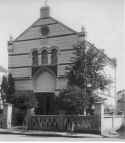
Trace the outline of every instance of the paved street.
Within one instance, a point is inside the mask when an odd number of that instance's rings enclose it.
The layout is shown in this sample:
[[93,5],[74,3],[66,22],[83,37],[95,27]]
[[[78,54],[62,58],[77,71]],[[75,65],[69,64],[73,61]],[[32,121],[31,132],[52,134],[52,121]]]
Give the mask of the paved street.
[[4,134],[0,134],[0,141],[80,141],[85,140],[96,141],[96,140],[100,141],[98,140],[103,141],[110,141],[108,140],[112,141],[116,141],[121,140],[119,141],[124,141],[123,139],[113,138],[84,138],[80,137],[82,138],[74,137],[52,137],[38,136],[33,136],[19,135]]
[[0,141],[41,141],[45,140],[46,141],[77,141],[82,140],[82,141],[84,140],[97,141],[95,140],[100,141],[119,141],[117,140],[124,141],[125,139],[125,130],[123,129],[119,131],[119,135],[115,136],[112,134],[106,134],[103,136],[98,135],[94,134],[87,134],[73,133],[59,132],[55,132],[32,131],[28,130],[28,131],[14,129],[6,130],[8,129],[1,129],[0,132]]

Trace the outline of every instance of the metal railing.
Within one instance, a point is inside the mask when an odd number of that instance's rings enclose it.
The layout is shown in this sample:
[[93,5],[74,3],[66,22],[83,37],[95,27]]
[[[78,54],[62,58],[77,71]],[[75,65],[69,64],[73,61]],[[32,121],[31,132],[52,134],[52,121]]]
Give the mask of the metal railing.
[[39,130],[56,131],[65,131],[82,132],[91,132],[100,133],[101,123],[100,117],[98,116],[92,116],[76,115],[32,115],[29,119],[28,117],[27,125],[28,129],[33,130]]

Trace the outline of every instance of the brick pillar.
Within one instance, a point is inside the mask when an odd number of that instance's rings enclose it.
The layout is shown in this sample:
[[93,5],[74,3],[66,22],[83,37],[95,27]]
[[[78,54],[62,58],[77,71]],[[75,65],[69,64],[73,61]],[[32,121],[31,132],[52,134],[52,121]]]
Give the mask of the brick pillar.
[[12,118],[12,104],[5,103],[7,104],[4,104],[3,118],[3,120],[4,124],[3,122],[3,128],[11,128]]
[[99,123],[100,121],[99,125],[100,127],[99,130],[101,131],[99,131],[101,135],[103,133],[103,129],[104,117],[104,106],[103,102],[97,102],[95,105],[95,114],[97,117],[98,119],[99,117]]
[[31,120],[32,116],[36,113],[34,113],[35,108],[29,108],[31,109],[27,109],[27,112],[25,117],[24,122],[25,129],[32,129],[31,124],[32,121]]

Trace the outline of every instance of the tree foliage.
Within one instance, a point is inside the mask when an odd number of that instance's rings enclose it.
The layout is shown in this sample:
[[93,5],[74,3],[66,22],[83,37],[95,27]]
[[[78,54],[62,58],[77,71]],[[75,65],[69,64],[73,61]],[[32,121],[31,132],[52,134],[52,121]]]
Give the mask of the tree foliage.
[[7,102],[12,103],[14,97],[15,91],[15,86],[14,77],[13,79],[12,74],[9,74],[8,77],[8,91]]
[[8,78],[8,94],[11,95],[15,93],[15,84],[14,80],[11,73],[10,75],[9,73]]
[[[66,88],[68,89],[63,89],[60,93],[60,94],[56,99],[58,108],[61,110],[65,111],[65,114],[82,114],[83,112],[83,106],[87,107],[88,113],[92,113],[91,105],[93,105],[94,101],[94,100],[93,96],[89,97],[87,94],[86,98],[84,95],[82,98],[81,89],[77,86],[70,86],[68,87]],[[87,93],[89,93],[88,91]]]
[[107,64],[106,56],[105,55],[103,50],[98,50],[94,47],[87,47],[86,45],[86,41],[82,41],[74,45],[74,55],[72,58],[72,65],[70,65],[66,68],[67,72],[68,85],[67,88],[62,91],[57,99],[58,100],[60,104],[59,107],[67,112],[73,111],[73,113],[84,113],[84,109],[90,113],[93,105],[95,101],[94,95],[95,97],[95,91],[99,89],[104,91],[111,82],[111,80],[106,78],[106,77],[103,72],[104,68]]
[[111,83],[111,80],[107,78],[103,72],[104,68],[107,64],[107,61],[103,50],[98,51],[95,47],[89,47],[85,46],[85,42],[84,41],[74,46],[75,53],[74,51],[74,55],[75,55],[72,59],[72,61],[74,64],[68,67],[67,66],[68,74],[67,72],[68,84],[71,85],[75,85],[79,86],[79,87],[84,89],[84,88],[88,89],[88,87],[86,86],[90,85],[91,87],[91,91],[98,89],[104,90],[106,89],[108,84]]
[[4,102],[6,102],[11,103],[13,99],[15,91],[15,85],[14,80],[11,73],[10,75],[9,73],[8,77],[4,76],[3,77],[1,87],[2,98]]
[[14,107],[21,109],[24,109],[33,108],[37,107],[37,103],[38,105],[37,100],[38,99],[36,99],[34,94],[32,93],[33,94],[29,93],[31,94],[24,93],[22,94],[17,95],[19,94],[17,94],[13,99],[13,103]]
[[1,87],[2,98],[4,102],[10,103],[14,105],[16,107],[22,109],[32,108],[37,106],[37,102],[35,97],[33,93],[29,91],[30,92],[17,91],[19,92],[15,91],[15,84],[14,79],[11,73],[10,75],[9,73],[8,77],[4,76],[3,77]]
[[1,94],[3,102],[6,102],[8,91],[8,81],[6,76],[3,76],[2,80],[1,89]]

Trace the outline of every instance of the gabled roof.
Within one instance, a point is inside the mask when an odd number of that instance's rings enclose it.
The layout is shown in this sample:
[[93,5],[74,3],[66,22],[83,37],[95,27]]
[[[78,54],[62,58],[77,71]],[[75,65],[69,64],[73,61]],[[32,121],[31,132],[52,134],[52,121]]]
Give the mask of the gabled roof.
[[45,38],[41,35],[40,30],[41,26],[44,25],[48,25],[50,29],[50,31],[48,37],[51,36],[49,37],[54,36],[56,36],[70,34],[68,35],[72,34],[76,34],[78,33],[74,30],[70,28],[62,23],[51,17],[47,17],[49,18],[40,18],[37,20],[29,27],[13,41],[17,41],[30,39]]
[[[55,37],[60,36],[71,35],[75,35],[80,33],[76,31],[67,26],[61,22],[57,20],[52,17],[49,17],[45,18],[40,18],[37,20],[22,33],[13,41],[17,42],[15,41],[31,40],[40,39],[45,37],[41,35],[40,30],[41,26],[44,25],[48,25],[50,29],[49,35],[46,37]],[[108,57],[108,56],[103,53],[101,54],[104,54],[105,58],[106,58],[107,62],[113,66],[114,66],[113,60]],[[89,47],[94,47],[97,51],[101,53],[101,50],[98,49],[92,44],[88,41],[86,41]]]

